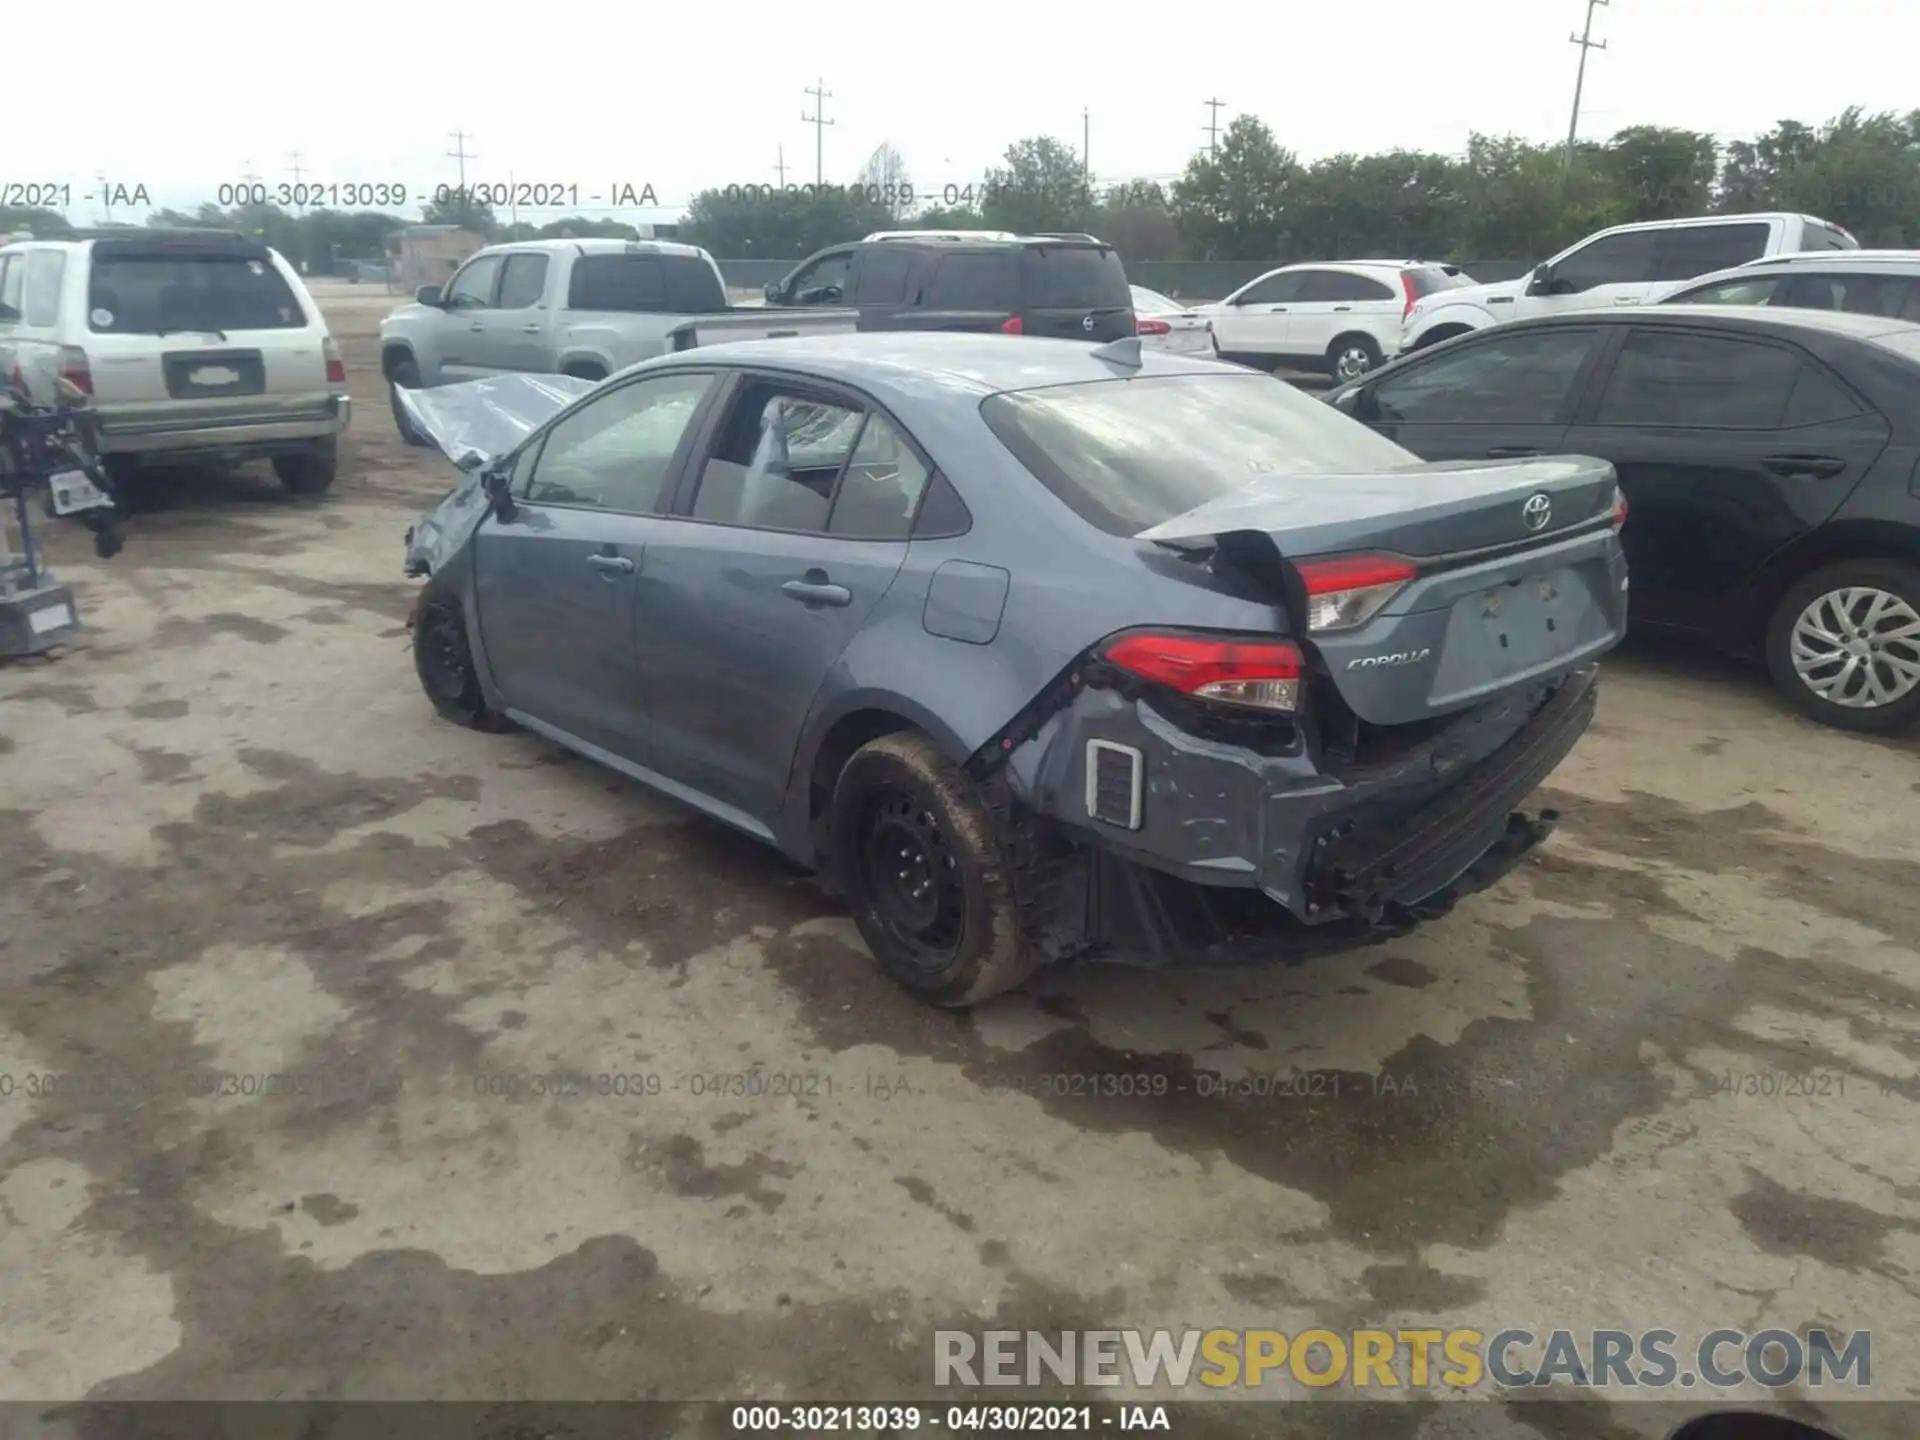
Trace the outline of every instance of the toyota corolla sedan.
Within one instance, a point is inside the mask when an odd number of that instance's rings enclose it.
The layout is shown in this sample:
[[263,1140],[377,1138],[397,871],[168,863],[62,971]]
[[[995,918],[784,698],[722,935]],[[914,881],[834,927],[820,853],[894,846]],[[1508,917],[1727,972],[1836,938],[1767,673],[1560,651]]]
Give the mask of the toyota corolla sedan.
[[[474,728],[521,726],[641,781],[824,872],[886,972],[927,1003],[963,1007],[1020,983],[1040,966],[1125,951],[1166,960],[1205,960],[1252,938],[1269,954],[1340,947],[1400,933],[1497,880],[1550,830],[1554,816],[1518,809],[1585,731],[1596,704],[1596,660],[1619,640],[1627,615],[1620,500],[1609,464],[1577,457],[1429,465],[1332,408],[1235,365],[1111,344],[934,333],[824,336],[729,344],[659,357],[574,396],[544,377],[510,376],[406,395],[418,427],[469,468],[467,480],[409,534],[408,571],[427,577],[414,617],[419,680],[442,716]],[[516,413],[532,433],[475,446],[475,429]]]

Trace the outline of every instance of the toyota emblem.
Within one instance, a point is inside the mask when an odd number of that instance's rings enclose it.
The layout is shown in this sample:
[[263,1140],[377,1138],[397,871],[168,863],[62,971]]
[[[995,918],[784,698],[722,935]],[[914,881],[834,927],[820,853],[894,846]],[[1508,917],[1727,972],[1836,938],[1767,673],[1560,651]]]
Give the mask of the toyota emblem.
[[1094,330],[1096,321],[1094,315],[1090,313],[1084,318],[1082,323],[1084,331],[1089,332]]
[[1522,509],[1524,523],[1529,532],[1537,532],[1543,529],[1549,524],[1552,514],[1550,497],[1544,491],[1533,495],[1524,502]]

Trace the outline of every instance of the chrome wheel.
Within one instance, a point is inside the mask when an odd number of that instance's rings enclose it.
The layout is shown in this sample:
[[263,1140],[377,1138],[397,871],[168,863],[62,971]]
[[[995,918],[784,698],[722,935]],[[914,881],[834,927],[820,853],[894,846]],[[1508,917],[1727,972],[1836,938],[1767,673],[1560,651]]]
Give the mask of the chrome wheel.
[[1813,599],[1801,612],[1791,628],[1789,655],[1795,672],[1808,690],[1828,703],[1852,709],[1871,709],[1899,702],[1920,687],[1920,613],[1902,596],[1869,585],[1831,590]]
[[1368,373],[1374,366],[1373,355],[1364,347],[1355,345],[1344,348],[1337,357],[1335,366],[1336,378],[1341,381],[1350,381]]

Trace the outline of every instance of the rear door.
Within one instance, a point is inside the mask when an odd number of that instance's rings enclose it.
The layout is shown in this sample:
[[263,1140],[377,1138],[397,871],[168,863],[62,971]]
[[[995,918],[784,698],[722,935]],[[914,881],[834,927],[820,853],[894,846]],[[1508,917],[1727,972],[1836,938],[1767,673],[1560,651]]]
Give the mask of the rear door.
[[898,427],[850,393],[788,377],[749,374],[739,377],[704,449],[683,480],[675,513],[651,544],[639,598],[638,639],[641,667],[652,693],[656,769],[757,826],[779,810],[798,736],[822,684],[901,568],[914,513],[931,468]]
[[699,410],[716,383],[711,371],[647,376],[599,391],[558,421],[517,460],[512,486],[517,502],[511,518],[487,517],[476,534],[475,581],[479,626],[488,665],[508,707],[569,738],[639,766],[648,761],[648,692],[635,665],[634,602],[660,508],[690,444]]
[[283,409],[290,399],[326,403],[325,330],[299,282],[275,253],[258,243],[200,237],[137,237],[94,241],[89,258],[86,350],[102,412],[163,408],[172,416],[181,408],[233,419]]
[[474,363],[488,372],[544,372],[549,366],[551,353],[550,328],[554,319],[545,295],[551,257],[542,251],[508,252],[492,310],[474,314],[488,328],[472,338],[475,342],[471,355]]
[[1372,340],[1383,356],[1393,347],[1383,342],[1397,328],[1405,299],[1383,280],[1347,271],[1327,270],[1310,272],[1301,302],[1292,307],[1288,341],[1290,353],[1304,360],[1332,359],[1334,340],[1363,334]]
[[1108,247],[1081,244],[1027,245],[1021,249],[1019,302],[1024,334],[1104,343],[1136,334],[1131,292],[1119,255]]
[[892,329],[977,332],[998,332],[1019,315],[1020,259],[1017,247],[1009,245],[978,249],[942,251],[925,256],[932,268],[911,306],[895,313],[886,323]]
[[1502,459],[1567,452],[1566,432],[1602,348],[1603,326],[1556,325],[1496,330],[1387,371],[1363,388],[1353,413],[1378,432],[1426,460]]
[[505,257],[495,253],[475,257],[459,270],[442,293],[440,313],[432,326],[439,346],[441,383],[452,383],[481,377],[491,372],[484,358],[490,351],[490,328],[497,323],[496,299]]
[[1831,517],[1883,449],[1890,434],[1887,422],[1801,348],[1778,340],[1662,326],[1633,328],[1626,334],[1595,396],[1565,436],[1564,449],[1612,461],[1631,510],[1622,538],[1631,568],[1635,614],[1654,622],[1716,633],[1744,613],[1744,587],[1773,553]]

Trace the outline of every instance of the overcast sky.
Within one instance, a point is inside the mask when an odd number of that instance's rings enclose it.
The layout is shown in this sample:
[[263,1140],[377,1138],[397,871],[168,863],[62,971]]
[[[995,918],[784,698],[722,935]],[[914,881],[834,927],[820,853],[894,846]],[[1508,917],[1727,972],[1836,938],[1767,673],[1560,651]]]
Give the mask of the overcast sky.
[[[467,179],[578,186],[580,211],[606,207],[617,184],[651,188],[670,211],[703,186],[773,182],[782,146],[790,183],[814,179],[815,139],[805,87],[826,82],[825,177],[846,182],[875,145],[895,143],[922,194],[979,177],[1015,138],[1049,132],[1079,148],[1086,108],[1096,178],[1173,177],[1204,138],[1208,97],[1224,100],[1220,123],[1254,112],[1303,158],[1396,147],[1459,151],[1473,130],[1558,141],[1566,134],[1584,0],[1373,0],[1369,4],[1043,5],[1027,0],[709,8],[685,3],[431,6],[346,0],[289,8],[206,0],[192,7],[120,5],[83,12],[22,0],[7,22],[13,57],[68,56],[71,63],[11,63],[0,185],[70,184],[74,222],[101,220],[95,175],[146,188],[156,204],[192,205],[250,172],[271,184],[291,180],[294,151],[307,180],[406,184],[409,216],[433,186],[457,179],[452,131],[467,131]],[[1849,106],[1904,110],[1920,102],[1912,71],[1920,25],[1907,1],[1617,0],[1597,11],[1583,107],[1582,137],[1602,137],[1632,123],[1668,124],[1742,138],[1788,116],[1817,122]]]

